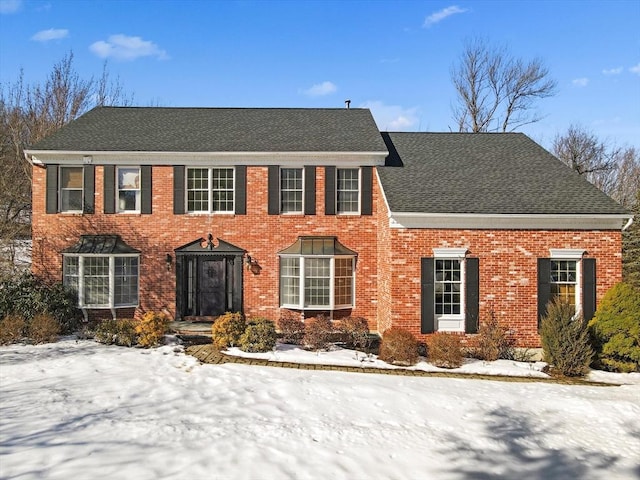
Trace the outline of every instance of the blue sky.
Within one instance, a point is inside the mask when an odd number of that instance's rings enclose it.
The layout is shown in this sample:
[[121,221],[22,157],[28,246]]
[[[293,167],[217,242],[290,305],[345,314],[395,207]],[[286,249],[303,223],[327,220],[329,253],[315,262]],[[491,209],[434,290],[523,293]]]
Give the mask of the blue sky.
[[608,143],[640,147],[640,0],[580,1],[267,1],[178,1],[0,0],[0,83],[15,82],[22,67],[26,82],[43,82],[53,65],[72,49],[76,70],[83,76],[99,75],[106,59],[111,76],[118,76],[126,91],[134,95],[135,104],[170,106],[298,107],[343,107],[345,98],[352,100],[351,107],[369,107],[382,130],[429,131],[456,131],[451,108],[456,99],[449,71],[461,54],[465,40],[479,37],[496,46],[506,46],[512,55],[526,60],[541,57],[558,83],[557,96],[536,103],[544,120],[520,129],[546,147],[571,124],[581,125]]

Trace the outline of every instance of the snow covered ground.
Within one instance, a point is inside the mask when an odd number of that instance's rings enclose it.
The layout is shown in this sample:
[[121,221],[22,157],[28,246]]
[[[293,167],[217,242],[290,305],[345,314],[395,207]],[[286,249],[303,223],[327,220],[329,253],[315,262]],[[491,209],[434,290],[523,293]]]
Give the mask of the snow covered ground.
[[201,365],[176,345],[149,350],[123,348],[67,339],[52,345],[0,347],[0,478],[7,479],[375,479],[565,479],[628,479],[640,477],[640,383],[637,375],[595,374],[597,380],[613,378],[631,384],[619,386],[574,386],[540,382],[513,382],[303,370],[230,364]]

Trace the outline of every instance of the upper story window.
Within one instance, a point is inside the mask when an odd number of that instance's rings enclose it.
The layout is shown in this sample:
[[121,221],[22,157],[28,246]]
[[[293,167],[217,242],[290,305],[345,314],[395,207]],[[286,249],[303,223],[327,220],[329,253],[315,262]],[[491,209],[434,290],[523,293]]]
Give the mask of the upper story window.
[[83,167],[60,167],[60,196],[59,203],[61,212],[83,212]]
[[304,192],[303,187],[303,168],[280,168],[280,213],[303,213],[303,196]]
[[337,201],[336,205],[338,214],[360,214],[360,169],[356,168],[337,168],[337,175],[336,195]]
[[355,266],[356,254],[339,243],[335,237],[301,237],[292,246],[280,252],[280,303],[282,307],[298,309],[325,310],[352,308],[355,302]]
[[140,212],[141,208],[140,170],[140,167],[118,167],[117,172],[117,207],[118,212]]
[[191,213],[234,213],[234,205],[235,173],[234,168],[223,168],[216,167],[212,168],[187,168],[187,211]]

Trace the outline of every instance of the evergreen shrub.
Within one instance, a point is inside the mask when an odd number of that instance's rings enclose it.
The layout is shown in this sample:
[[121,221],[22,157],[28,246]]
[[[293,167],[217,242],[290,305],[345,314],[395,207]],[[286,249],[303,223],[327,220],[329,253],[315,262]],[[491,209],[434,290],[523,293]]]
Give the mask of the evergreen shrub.
[[454,333],[440,332],[431,336],[428,343],[428,361],[434,365],[441,368],[458,368],[463,364],[464,358],[462,346],[462,335]]
[[274,322],[270,320],[262,318],[251,319],[239,340],[239,346],[241,350],[252,353],[261,352],[267,352],[272,351],[276,344],[277,339],[277,335]]
[[392,327],[384,332],[381,341],[378,358],[381,360],[391,364],[408,366],[416,364],[419,358],[418,351],[418,343],[414,335],[409,331],[396,327]]
[[163,313],[147,312],[143,316],[135,325],[135,331],[137,335],[137,341],[139,345],[146,348],[156,346],[161,342],[168,328],[169,320]]
[[132,319],[107,319],[100,322],[96,327],[94,335],[94,339],[100,343],[110,345],[115,344],[115,345],[131,347],[137,344],[136,322]]
[[548,303],[547,313],[542,319],[540,331],[544,360],[552,366],[557,373],[566,376],[582,376],[588,373],[590,364],[593,357],[593,350],[591,346],[587,324],[580,315],[576,316],[574,307],[566,302],[557,298]]
[[212,342],[215,348],[222,350],[230,346],[237,346],[241,337],[245,330],[246,324],[243,314],[239,312],[226,312],[226,313],[218,317],[212,325]]
[[588,323],[596,354],[594,366],[612,371],[625,372],[640,372],[640,290],[627,283],[619,283],[610,289],[602,299],[593,319]]

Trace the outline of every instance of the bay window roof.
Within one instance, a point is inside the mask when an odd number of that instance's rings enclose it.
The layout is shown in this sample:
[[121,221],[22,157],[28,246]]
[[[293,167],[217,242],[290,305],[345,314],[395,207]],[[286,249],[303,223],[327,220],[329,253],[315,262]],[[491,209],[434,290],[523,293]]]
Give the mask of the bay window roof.
[[135,249],[123,241],[119,235],[81,235],[79,242],[63,250],[62,253],[71,254],[85,254],[108,255],[139,254],[140,250]]
[[300,236],[296,242],[290,246],[278,252],[278,255],[301,255],[305,256],[310,255],[341,256],[357,256],[356,252],[346,247],[339,242],[335,236]]

